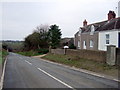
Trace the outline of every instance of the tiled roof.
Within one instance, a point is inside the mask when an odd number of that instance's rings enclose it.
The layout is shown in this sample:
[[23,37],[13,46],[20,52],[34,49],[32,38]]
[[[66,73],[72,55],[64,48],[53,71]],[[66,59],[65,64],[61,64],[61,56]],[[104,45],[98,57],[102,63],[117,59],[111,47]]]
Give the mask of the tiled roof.
[[108,20],[96,23],[91,24],[83,27],[81,27],[82,31],[82,33],[86,32],[90,32],[91,30],[91,28],[92,24],[95,28],[95,31],[104,31],[116,29],[120,29],[120,17],[116,18],[115,18],[108,21]]

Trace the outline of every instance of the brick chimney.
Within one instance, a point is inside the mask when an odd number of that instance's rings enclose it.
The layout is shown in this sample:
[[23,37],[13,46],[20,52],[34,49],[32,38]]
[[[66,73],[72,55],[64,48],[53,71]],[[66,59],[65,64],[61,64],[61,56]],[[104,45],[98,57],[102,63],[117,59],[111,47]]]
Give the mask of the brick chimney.
[[110,20],[116,17],[116,15],[114,11],[109,11],[108,16],[108,20]]
[[86,18],[83,22],[83,26],[87,26],[87,23]]

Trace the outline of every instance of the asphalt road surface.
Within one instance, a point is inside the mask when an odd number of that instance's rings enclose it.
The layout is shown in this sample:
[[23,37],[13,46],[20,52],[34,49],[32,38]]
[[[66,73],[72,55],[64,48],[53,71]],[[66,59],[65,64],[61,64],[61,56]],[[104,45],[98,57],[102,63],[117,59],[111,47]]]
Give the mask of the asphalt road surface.
[[24,56],[13,53],[10,53],[7,59],[6,67],[5,72],[3,87],[4,88],[68,88],[72,89],[81,88],[118,88],[118,82],[116,81],[103,78],[95,76],[88,74],[75,70],[69,68],[62,65],[58,65],[53,63],[45,62],[47,61],[37,59]]

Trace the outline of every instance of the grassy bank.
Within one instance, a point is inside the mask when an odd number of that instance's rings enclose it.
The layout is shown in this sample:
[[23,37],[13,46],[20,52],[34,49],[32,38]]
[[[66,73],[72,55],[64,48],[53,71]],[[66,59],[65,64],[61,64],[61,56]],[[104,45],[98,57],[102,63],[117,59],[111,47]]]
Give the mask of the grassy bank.
[[39,53],[35,51],[25,51],[23,52],[16,52],[19,54],[27,56],[33,56],[42,55],[42,53]]
[[45,56],[41,58],[49,60],[51,61],[60,63],[65,64],[71,66],[73,66],[79,68],[88,70],[100,73],[107,74],[112,76],[116,76],[117,78],[118,72],[118,67],[116,66],[110,66],[104,63],[98,62],[91,60],[84,59],[77,57],[65,55],[58,55],[52,54],[48,54]]
[[42,55],[48,53],[48,49],[39,49],[35,50],[27,51],[19,52],[16,53],[27,56],[33,56]]
[[0,51],[0,65],[2,62],[2,51]]
[[5,59],[8,54],[9,53],[5,50],[1,50],[0,53],[0,64],[2,64],[2,63]]

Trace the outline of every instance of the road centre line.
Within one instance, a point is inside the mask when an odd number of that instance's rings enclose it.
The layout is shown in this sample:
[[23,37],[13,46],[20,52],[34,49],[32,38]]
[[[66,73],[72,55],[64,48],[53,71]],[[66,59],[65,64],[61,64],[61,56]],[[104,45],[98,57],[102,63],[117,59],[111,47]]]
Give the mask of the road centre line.
[[31,65],[33,64],[28,61],[26,59],[25,62],[26,62]]
[[36,68],[41,71],[45,74],[49,76],[57,81],[61,83],[69,88],[76,90],[73,88],[73,87],[60,80],[50,74],[43,70],[39,68]]

